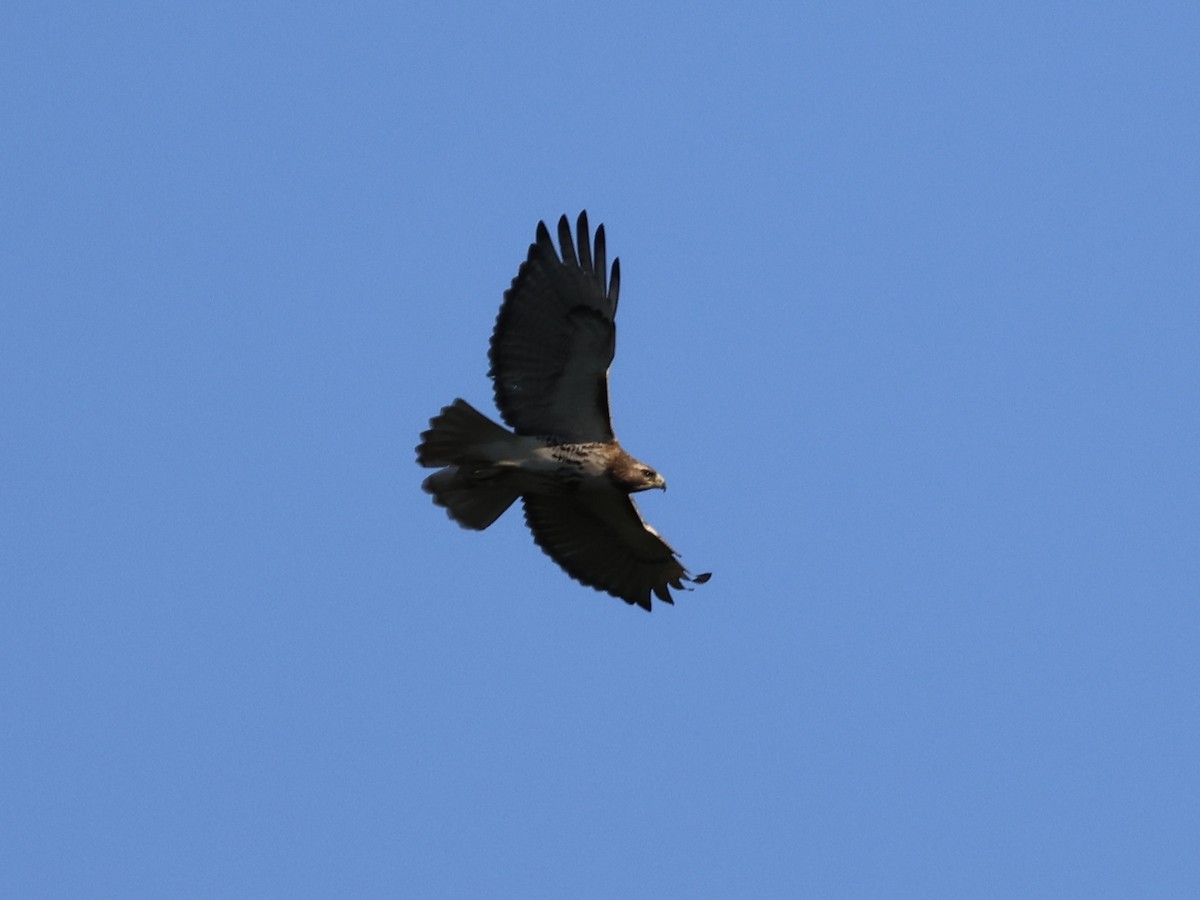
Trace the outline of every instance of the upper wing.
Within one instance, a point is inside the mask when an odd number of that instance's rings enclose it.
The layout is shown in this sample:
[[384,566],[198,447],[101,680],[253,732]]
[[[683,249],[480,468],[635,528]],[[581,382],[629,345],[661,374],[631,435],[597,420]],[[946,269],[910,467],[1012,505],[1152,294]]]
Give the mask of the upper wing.
[[504,420],[519,434],[553,436],[565,442],[595,442],[613,440],[608,400],[607,372],[615,351],[615,317],[619,291],[619,261],[614,259],[610,283],[606,284],[605,238],[602,224],[596,231],[594,253],[591,246],[586,211],[577,218],[578,256],[566,215],[557,224],[562,253],[561,262],[544,222],[538,224],[537,237],[503,301],[492,336],[489,354],[496,403]]
[[674,603],[668,588],[685,589],[682,582],[704,583],[711,577],[708,573],[691,578],[678,560],[675,552],[641,517],[629,496],[615,489],[577,492],[565,495],[531,494],[523,496],[525,518],[537,544],[573,578],[650,611],[652,593],[664,602]]

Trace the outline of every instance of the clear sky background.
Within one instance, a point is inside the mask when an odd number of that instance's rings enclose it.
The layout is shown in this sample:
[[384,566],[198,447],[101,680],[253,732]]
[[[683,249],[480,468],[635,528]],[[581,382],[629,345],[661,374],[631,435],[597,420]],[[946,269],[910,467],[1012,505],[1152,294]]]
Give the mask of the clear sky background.
[[[1200,897],[1200,6],[1180,3],[365,4],[6,3],[0,15],[0,892],[5,897],[528,897]],[[500,301],[541,220],[584,209],[606,229],[624,277],[612,406],[621,441],[670,480],[641,510],[710,583],[648,614],[574,583],[539,552],[515,512],[481,535],[460,530],[421,492],[412,450],[429,417],[457,395],[492,411],[485,349]]]

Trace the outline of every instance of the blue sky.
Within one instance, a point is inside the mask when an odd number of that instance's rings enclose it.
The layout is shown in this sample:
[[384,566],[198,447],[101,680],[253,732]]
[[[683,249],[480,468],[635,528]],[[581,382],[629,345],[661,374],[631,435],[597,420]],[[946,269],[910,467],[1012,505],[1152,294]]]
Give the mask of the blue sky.
[[[1200,896],[1200,63],[1200,13],[1193,3],[669,4],[12,4],[0,16],[0,460],[0,893],[6,896],[1061,897]],[[460,531],[422,494],[412,449],[431,414],[458,395],[491,411],[485,349],[497,308],[539,221],[583,209],[604,224],[624,277],[612,406],[621,441],[670,480],[641,510],[711,583],[648,615],[572,582],[539,552],[514,513],[483,534]]]

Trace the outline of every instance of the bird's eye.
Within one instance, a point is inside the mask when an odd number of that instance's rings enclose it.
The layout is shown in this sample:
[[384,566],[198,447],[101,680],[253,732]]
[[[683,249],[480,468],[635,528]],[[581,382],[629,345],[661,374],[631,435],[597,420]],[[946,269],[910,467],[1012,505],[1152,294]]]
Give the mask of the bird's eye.
[[643,470],[643,475],[648,478],[653,478],[657,475],[654,470],[647,468]]

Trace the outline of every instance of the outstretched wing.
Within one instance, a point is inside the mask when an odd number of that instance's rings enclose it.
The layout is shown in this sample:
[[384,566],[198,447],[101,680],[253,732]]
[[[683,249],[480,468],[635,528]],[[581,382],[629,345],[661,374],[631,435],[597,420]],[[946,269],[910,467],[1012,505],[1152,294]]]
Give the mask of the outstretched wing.
[[629,496],[615,490],[581,491],[568,495],[532,494],[522,497],[526,521],[537,544],[575,580],[650,611],[652,594],[667,603],[674,603],[668,588],[685,589],[683,582],[704,583],[711,577],[707,573],[691,578],[678,560],[675,551],[643,520]]
[[594,250],[591,245],[586,212],[582,212],[577,221],[578,256],[566,215],[558,222],[558,235],[562,250],[561,261],[544,222],[539,222],[536,239],[504,299],[491,340],[489,358],[496,403],[504,420],[519,434],[552,436],[564,442],[602,442],[614,439],[609,410],[607,373],[615,351],[615,317],[619,291],[619,260],[613,261],[611,279],[606,285],[605,237],[602,224],[596,231]]

